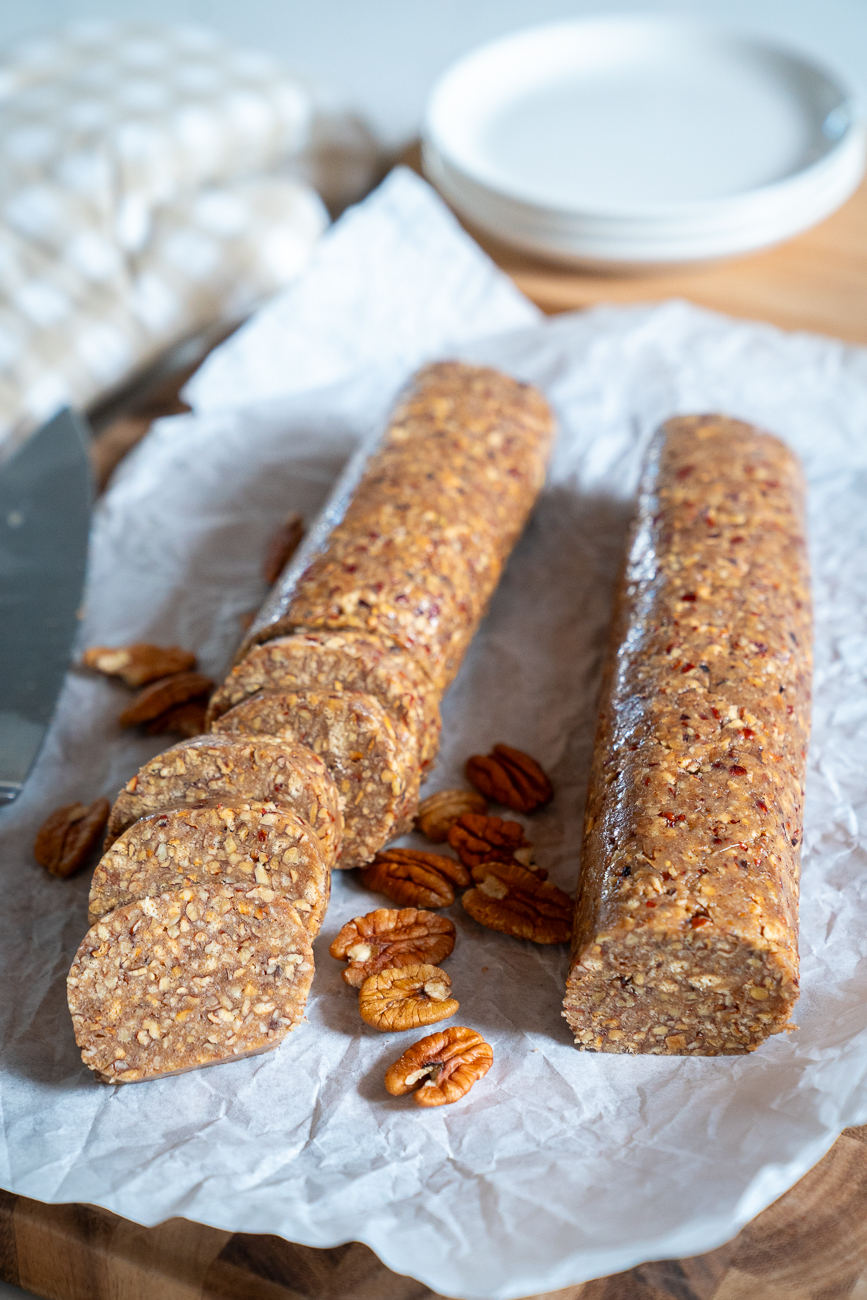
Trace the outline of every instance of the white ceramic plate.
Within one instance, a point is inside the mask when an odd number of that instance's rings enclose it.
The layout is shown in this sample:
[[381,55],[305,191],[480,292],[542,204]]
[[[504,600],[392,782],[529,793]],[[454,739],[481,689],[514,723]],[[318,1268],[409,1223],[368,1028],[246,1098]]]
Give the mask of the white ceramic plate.
[[427,173],[457,209],[484,228],[518,246],[569,261],[624,264],[686,261],[738,254],[784,239],[824,218],[850,195],[863,176],[865,133],[849,92],[837,77],[804,56],[761,40],[678,20],[619,18],[583,20],[542,27],[504,38],[466,56],[447,71],[433,91],[424,128],[424,163]]

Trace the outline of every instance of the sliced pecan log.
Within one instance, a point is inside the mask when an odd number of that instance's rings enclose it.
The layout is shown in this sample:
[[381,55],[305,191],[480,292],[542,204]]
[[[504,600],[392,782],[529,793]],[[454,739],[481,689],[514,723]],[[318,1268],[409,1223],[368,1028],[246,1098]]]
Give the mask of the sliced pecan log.
[[472,882],[462,864],[452,858],[420,851],[398,848],[378,853],[372,863],[361,870],[360,877],[367,887],[383,894],[404,907],[443,908],[454,902],[454,884],[464,888]]
[[304,533],[304,524],[302,516],[294,512],[282,523],[269,540],[263,564],[263,576],[268,585],[273,585],[299,545]]
[[450,996],[451,984],[449,976],[436,966],[424,963],[400,968],[386,969],[367,978],[359,991],[359,1011],[365,1022],[383,1032],[404,1030],[438,1022],[455,1014],[459,1006],[458,1001]]
[[345,923],[328,950],[333,957],[350,963],[343,972],[344,982],[359,989],[368,977],[385,969],[421,964],[437,965],[452,953],[455,942],[455,927],[451,921],[430,911],[408,908],[404,909],[379,909]]
[[451,828],[463,815],[470,813],[485,815],[487,808],[487,801],[477,791],[451,790],[444,790],[427,797],[419,806],[416,818],[416,824],[420,832],[433,842],[442,842],[447,839]]
[[99,797],[89,806],[79,803],[62,806],[50,814],[37,833],[34,844],[34,855],[38,863],[58,877],[65,878],[70,876],[83,866],[106,825],[110,807],[109,800]]
[[488,756],[476,755],[469,758],[465,769],[468,780],[486,797],[522,813],[530,813],[551,800],[553,793],[551,782],[539,764],[527,754],[506,745],[496,744]]
[[486,927],[514,936],[545,944],[570,942],[574,903],[565,892],[516,863],[488,862],[475,867],[472,874],[477,885],[462,896],[462,904],[471,917]]
[[123,647],[90,647],[83,652],[82,661],[84,666],[107,675],[120,677],[129,687],[138,688],[163,677],[196,669],[196,655],[177,646],[164,647],[148,643],[134,643]]
[[547,878],[547,872],[533,866],[533,845],[526,839],[523,827],[517,822],[496,817],[467,814],[459,819],[449,832],[448,842],[455,850],[464,865],[471,869],[486,861],[517,861],[520,865],[532,870],[541,879]]
[[119,717],[120,726],[130,727],[151,721],[170,710],[191,700],[207,696],[214,686],[212,679],[197,672],[185,672],[162,678],[146,686]]
[[425,1037],[411,1046],[385,1073],[385,1088],[391,1095],[398,1096],[413,1092],[416,1104],[427,1107],[451,1104],[461,1099],[479,1079],[486,1074],[493,1062],[492,1048],[476,1031],[462,1026],[453,1026]]

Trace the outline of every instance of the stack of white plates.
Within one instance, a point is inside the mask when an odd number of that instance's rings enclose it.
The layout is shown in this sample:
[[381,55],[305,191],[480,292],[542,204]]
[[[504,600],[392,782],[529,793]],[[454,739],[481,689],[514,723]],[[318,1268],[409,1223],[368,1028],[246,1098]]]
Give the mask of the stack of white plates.
[[423,164],[427,175],[460,213],[485,230],[522,249],[565,262],[627,268],[711,259],[748,252],[784,240],[825,218],[853,193],[864,173],[865,132],[850,94],[838,77],[809,58],[761,39],[671,19],[618,18],[581,20],[541,27],[503,38],[462,58],[438,81],[429,104],[423,136]]

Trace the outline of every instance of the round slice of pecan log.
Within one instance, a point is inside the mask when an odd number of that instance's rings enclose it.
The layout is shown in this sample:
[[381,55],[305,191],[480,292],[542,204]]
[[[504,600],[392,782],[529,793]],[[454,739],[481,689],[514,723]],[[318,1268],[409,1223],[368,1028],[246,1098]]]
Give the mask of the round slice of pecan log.
[[119,676],[129,687],[137,689],[152,681],[175,674],[192,670],[196,668],[196,655],[177,646],[162,647],[148,643],[135,643],[124,647],[91,647],[85,650],[82,657],[82,665],[108,676]]
[[461,1099],[479,1079],[485,1075],[493,1063],[493,1049],[476,1031],[462,1026],[453,1026],[425,1037],[409,1047],[385,1074],[385,1088],[392,1096],[401,1096],[413,1091],[416,1104],[427,1107],[451,1104]]
[[107,822],[110,807],[108,799],[98,798],[89,806],[79,803],[62,806],[50,814],[37,833],[34,844],[34,855],[38,863],[60,878],[69,877],[83,866]]
[[488,756],[477,755],[469,757],[465,769],[468,780],[485,796],[519,812],[530,813],[550,801],[553,796],[553,788],[549,779],[541,767],[533,758],[519,750],[497,743]]
[[462,904],[471,917],[486,927],[543,944],[570,942],[574,903],[566,893],[517,863],[487,862],[472,869],[476,887],[462,895]]
[[420,832],[433,842],[442,842],[446,840],[453,825],[464,815],[469,813],[484,815],[487,810],[487,802],[482,795],[475,791],[453,790],[444,790],[429,796],[420,803],[416,819],[416,824]]
[[448,842],[456,851],[463,864],[471,869],[486,861],[516,861],[521,865],[530,869],[541,879],[547,879],[547,873],[533,864],[533,845],[526,839],[523,827],[517,822],[492,816],[481,816],[470,813],[461,817],[449,831]]
[[359,989],[367,978],[386,969],[422,964],[437,965],[452,953],[455,943],[455,926],[450,920],[429,911],[408,908],[404,909],[379,909],[352,920],[343,926],[330,947],[331,956],[350,963],[343,972],[344,982]]
[[362,985],[359,994],[359,1010],[363,1021],[384,1032],[412,1029],[449,1018],[458,1010],[459,1002],[450,996],[451,984],[449,976],[438,967],[428,964],[418,964],[399,968],[388,968],[367,978]]
[[120,715],[120,726],[129,727],[145,723],[190,700],[207,695],[214,686],[213,680],[197,672],[185,672],[165,677],[146,686]]
[[384,851],[376,855],[372,863],[360,871],[361,880],[368,888],[383,894],[404,907],[443,908],[454,902],[455,897],[453,885],[465,887],[471,883],[471,878],[461,863],[450,857],[414,850],[398,848]]

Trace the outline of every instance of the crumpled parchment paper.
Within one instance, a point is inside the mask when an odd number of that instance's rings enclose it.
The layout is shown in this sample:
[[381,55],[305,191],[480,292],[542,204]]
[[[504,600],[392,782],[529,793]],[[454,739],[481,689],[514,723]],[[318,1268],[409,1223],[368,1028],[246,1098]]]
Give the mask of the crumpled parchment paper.
[[390,1266],[449,1296],[498,1300],[557,1289],[653,1258],[698,1254],[723,1242],[817,1162],[844,1126],[867,1120],[867,848],[867,352],[832,341],[729,320],[678,302],[541,319],[468,240],[424,183],[401,171],[327,235],[304,277],[213,356],[189,387],[194,413],[162,421],[126,462],[96,512],[82,645],[148,638],[195,647],[206,669],[220,674],[240,636],[238,617],[264,596],[257,570],[269,531],[291,508],[312,515],[356,442],[385,414],[398,386],[422,360],[449,354],[499,366],[544,388],[562,423],[548,485],[445,706],[443,751],[429,790],[460,783],[463,760],[500,739],[534,753],[554,777],[555,803],[525,822],[555,883],[573,889],[597,687],[615,575],[643,449],[655,426],[672,414],[717,409],[771,428],[796,447],[808,474],[816,618],[816,690],[804,846],[800,1028],[745,1058],[667,1059],[577,1053],[559,1013],[567,955],[480,929],[455,905],[458,944],[448,966],[461,1007],[456,1020],[480,1030],[494,1046],[495,1066],[462,1104],[428,1113],[383,1093],[383,1071],[418,1034],[382,1035],[364,1025],[327,947],[342,922],[383,902],[340,873],[320,940],[307,1021],[273,1054],[149,1084],[106,1088],[81,1067],[65,1005],[64,977],[86,925],[87,878],[56,882],[32,863],[33,830],[56,804],[113,792],[161,742],[119,735],[115,720],[127,696],[124,688],[71,671],[48,742],[24,794],[2,817],[1,1186],[46,1201],[89,1201],[148,1225],[178,1214],[225,1229],[274,1233],[319,1247],[359,1238]]

